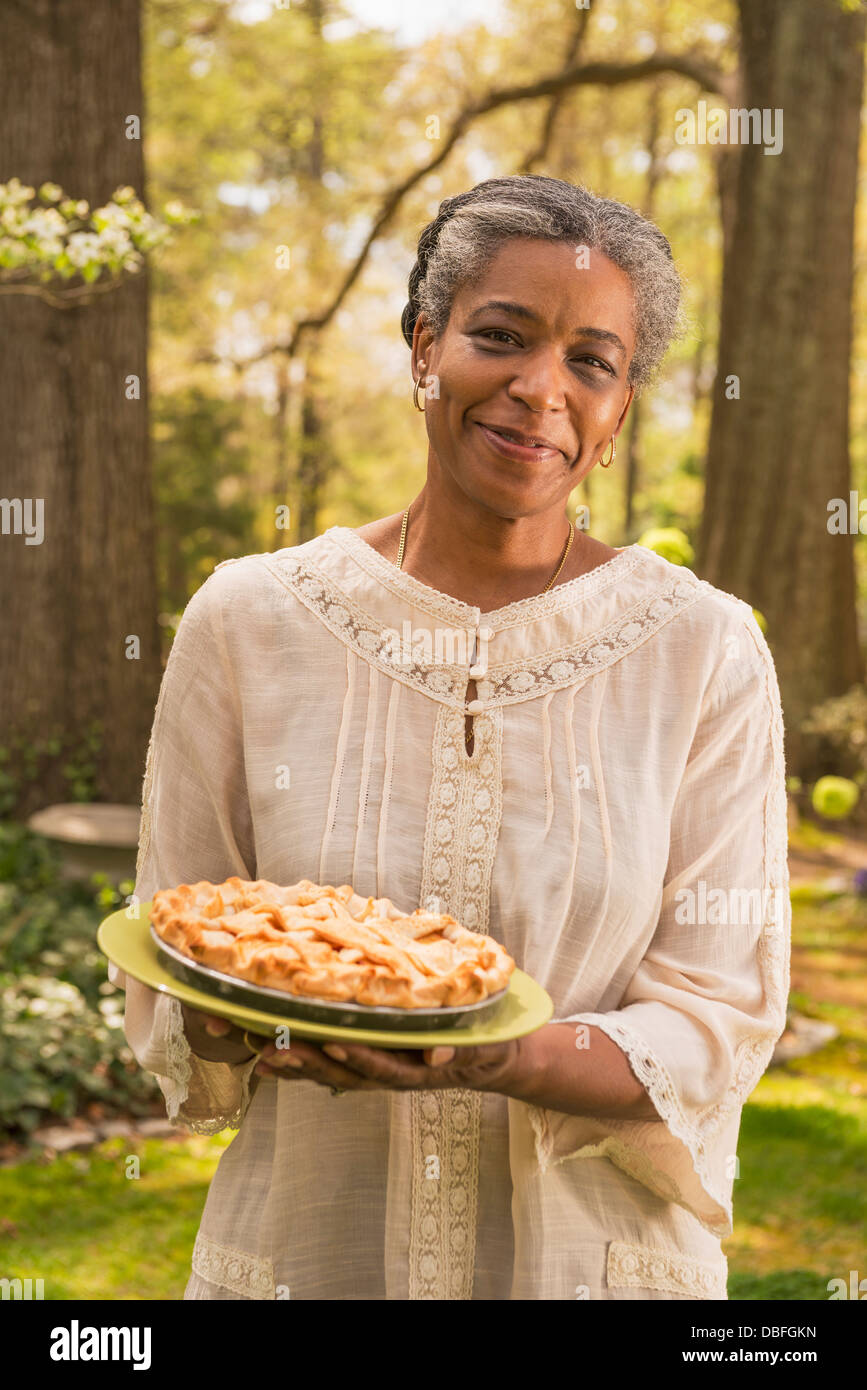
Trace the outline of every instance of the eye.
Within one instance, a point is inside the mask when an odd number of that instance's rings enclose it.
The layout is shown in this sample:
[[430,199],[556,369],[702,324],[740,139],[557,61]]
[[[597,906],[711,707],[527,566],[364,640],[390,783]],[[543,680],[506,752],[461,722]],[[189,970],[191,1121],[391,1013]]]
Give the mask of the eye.
[[575,360],[579,362],[587,362],[602,368],[606,372],[611,375],[616,374],[610,364],[595,356],[591,355],[586,355]]
[[[516,346],[521,345],[518,339],[509,331],[503,329],[494,328],[478,331],[475,336],[491,342],[500,342],[505,339],[505,345],[512,344]],[[573,360],[580,363],[587,363],[596,368],[600,368],[606,373],[612,376],[616,376],[616,371],[608,362],[592,354],[586,354]]]
[[499,329],[492,329],[488,330],[482,330],[477,336],[493,341],[492,335],[500,335],[500,337],[510,339],[512,343],[517,343],[517,339],[510,333],[505,330]]

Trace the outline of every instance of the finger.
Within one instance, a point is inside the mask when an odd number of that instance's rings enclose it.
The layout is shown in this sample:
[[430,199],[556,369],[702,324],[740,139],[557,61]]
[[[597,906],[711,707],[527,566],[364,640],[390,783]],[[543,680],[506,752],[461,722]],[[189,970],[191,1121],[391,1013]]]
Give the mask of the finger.
[[[431,1070],[424,1065],[422,1053],[417,1050],[378,1049],[357,1045],[345,1045],[341,1043],[337,1047],[346,1058],[344,1065],[360,1075],[385,1087],[405,1089],[427,1086]],[[333,1045],[326,1043],[327,1055],[334,1056]]]
[[211,1015],[204,1011],[193,1009],[184,1005],[184,1013],[194,1025],[214,1036],[221,1036],[233,1026],[227,1020],[215,1015]]
[[254,1069],[261,1076],[272,1075],[285,1080],[312,1080],[319,1084],[338,1087],[344,1090],[379,1089],[376,1083],[337,1063],[323,1054],[321,1050],[312,1046],[300,1047],[294,1042],[291,1049],[273,1049],[270,1044]]
[[200,1010],[191,1007],[187,1005],[182,1005],[182,1011],[186,1019],[199,1028],[204,1028],[205,1024],[212,1016]]
[[232,1029],[231,1023],[226,1019],[218,1016],[204,1015],[204,1029],[210,1036],[219,1037],[227,1035]]
[[429,1066],[437,1067],[449,1064],[456,1058],[456,1048],[448,1046],[437,1046],[431,1049],[425,1049],[423,1054],[425,1063]]
[[347,1044],[342,1042],[338,1044],[326,1043],[322,1044],[322,1051],[335,1060],[362,1071],[369,1065],[379,1060],[386,1062],[397,1061],[411,1065],[419,1065],[422,1060],[422,1053],[416,1049],[393,1049],[375,1048],[357,1044]]
[[249,1050],[249,1044],[244,1029],[219,1016],[207,1015],[202,1015],[204,1022],[204,1031],[210,1035],[226,1041],[242,1044]]
[[229,1020],[182,1004],[183,1013],[186,1024],[210,1036],[223,1038],[239,1042],[243,1041],[243,1030],[232,1024]]

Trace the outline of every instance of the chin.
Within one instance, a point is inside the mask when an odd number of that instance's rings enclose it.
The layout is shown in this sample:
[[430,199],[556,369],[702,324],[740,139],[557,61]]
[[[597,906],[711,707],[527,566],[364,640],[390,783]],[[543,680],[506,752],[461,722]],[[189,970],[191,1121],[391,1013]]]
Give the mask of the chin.
[[510,479],[497,472],[492,478],[490,469],[478,470],[472,469],[458,481],[462,492],[473,501],[499,516],[508,519],[514,519],[535,514],[552,506],[557,500],[556,489],[528,485],[526,480]]
[[552,503],[535,495],[517,491],[494,491],[482,488],[464,488],[465,494],[474,502],[503,519],[516,519],[534,514],[547,508]]

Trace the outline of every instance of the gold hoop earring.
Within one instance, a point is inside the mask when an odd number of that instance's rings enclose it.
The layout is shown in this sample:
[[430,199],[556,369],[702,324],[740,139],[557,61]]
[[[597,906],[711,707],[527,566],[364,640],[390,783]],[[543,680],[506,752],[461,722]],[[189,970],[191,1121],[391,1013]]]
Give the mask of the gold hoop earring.
[[614,460],[616,453],[616,439],[613,435],[611,438],[611,455],[607,462],[600,458],[601,467],[605,468],[609,467]]
[[[421,413],[425,413],[425,408],[419,405],[418,394],[420,385],[424,377],[420,376],[415,381],[413,391],[413,402],[417,410]],[[422,361],[419,365],[423,370],[425,363],[424,362]]]

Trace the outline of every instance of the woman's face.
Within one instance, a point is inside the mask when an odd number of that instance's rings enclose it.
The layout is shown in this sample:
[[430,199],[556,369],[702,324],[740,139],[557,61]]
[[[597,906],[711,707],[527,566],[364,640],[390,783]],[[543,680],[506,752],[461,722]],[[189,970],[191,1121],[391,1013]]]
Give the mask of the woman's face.
[[[420,316],[414,335],[413,373],[427,377],[425,405],[428,439],[437,464],[462,492],[504,518],[531,515],[561,504],[600,458],[622,426],[633,394],[626,377],[635,344],[633,323],[634,299],[629,276],[599,251],[580,251],[570,244],[522,238],[506,242],[477,284],[462,288],[455,296],[447,329],[435,341]],[[499,429],[512,436],[511,442],[496,433]]]

